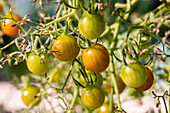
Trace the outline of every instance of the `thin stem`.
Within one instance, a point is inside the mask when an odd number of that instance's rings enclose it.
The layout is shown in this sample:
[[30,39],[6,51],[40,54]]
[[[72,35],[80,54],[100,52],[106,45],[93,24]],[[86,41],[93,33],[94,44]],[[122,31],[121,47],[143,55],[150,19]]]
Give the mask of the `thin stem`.
[[55,20],[50,22],[46,24],[46,28],[47,27],[55,23],[56,22],[60,21],[68,17],[70,17],[74,15],[76,13],[74,12],[70,12],[72,13],[68,13],[68,14],[56,19]]
[[[114,91],[114,87],[112,87],[114,85],[112,81],[111,83],[111,90],[110,96],[109,100],[110,98],[109,105],[109,113],[113,113],[113,97]],[[113,76],[111,76],[111,80],[113,80]]]
[[[111,63],[112,65],[111,66],[113,71],[112,71],[111,75],[114,88],[116,96],[117,96],[117,98],[118,110],[123,110],[121,106],[120,98],[119,93],[118,86],[117,85],[116,76],[114,63],[114,59],[112,53],[110,54],[111,56]],[[111,96],[112,96],[112,95],[111,94]],[[110,105],[110,107],[111,107],[111,106]]]
[[72,64],[70,68],[69,72],[65,81],[61,89],[62,93],[64,89],[66,85],[66,83],[67,83],[73,69],[74,64],[75,60],[74,61],[73,59]]
[[16,43],[14,42],[22,39],[22,37],[19,37],[17,38],[5,46],[1,48],[0,49],[1,50],[3,50],[9,47],[13,44]]
[[72,108],[74,107],[79,94],[79,87],[75,87],[77,88],[74,90],[73,97],[72,101],[70,105],[71,110],[68,111],[68,113],[72,113]]

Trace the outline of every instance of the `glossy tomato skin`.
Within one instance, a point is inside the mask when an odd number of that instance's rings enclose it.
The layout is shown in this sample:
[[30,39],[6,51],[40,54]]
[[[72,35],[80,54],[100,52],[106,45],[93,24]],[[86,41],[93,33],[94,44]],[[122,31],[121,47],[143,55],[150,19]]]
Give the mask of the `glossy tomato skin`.
[[94,44],[94,45],[84,50],[82,55],[82,59],[85,67],[92,72],[97,73],[99,73],[105,71],[109,64],[110,58],[109,59],[109,54],[107,50],[103,45],[99,44]]
[[87,86],[87,87],[82,89],[81,94],[81,99],[84,105],[89,108],[92,109],[96,109],[100,107],[104,102],[105,96],[104,92],[102,88],[96,85],[89,85],[91,86]]
[[139,86],[143,85],[147,78],[147,74],[146,69],[143,64],[142,64],[139,62],[135,62],[132,64],[127,64],[127,67],[124,63],[122,66],[121,69],[121,76],[124,83],[128,86],[134,88],[141,87]]
[[[91,71],[86,71],[87,75],[90,81],[90,75],[91,75],[93,82],[93,84],[97,85],[101,87],[102,87],[103,83],[103,78],[101,74],[97,73],[95,77],[94,73],[90,72]],[[79,81],[82,85],[86,85],[86,81],[84,79],[82,75],[80,77],[80,81]],[[97,77],[97,78],[96,79],[96,77]],[[95,80],[96,80],[96,81],[95,82]]]
[[[4,19],[5,23],[3,22],[1,22],[1,28],[5,35],[6,33],[7,36],[11,36],[10,37],[18,35],[18,30],[21,28],[17,25],[13,27],[10,27],[15,24],[16,24],[13,20],[9,19],[5,19],[5,21]],[[13,13],[12,16],[16,21],[20,21],[21,19],[22,18],[18,15]],[[3,17],[11,17],[11,15],[9,14],[5,16]]]
[[78,27],[80,32],[81,35],[82,33],[82,36],[88,39],[95,39],[99,37],[104,31],[105,29],[105,25],[106,25],[104,17],[99,14],[101,13],[93,13],[93,14],[86,12],[87,13],[83,14],[79,21]]
[[40,55],[30,54],[29,55],[27,59],[27,66],[29,70],[33,73],[38,75],[42,75],[47,72],[48,68],[49,68],[50,62],[48,56],[44,55],[38,56]]
[[145,83],[141,86],[137,88],[135,88],[135,90],[140,91],[145,91],[149,89],[149,87],[150,89],[153,84],[154,80],[154,78],[153,74],[150,69],[146,67],[147,73],[147,79]]
[[[40,93],[40,89],[37,87],[33,85],[31,85],[26,87],[25,87],[22,92],[22,100],[25,105],[28,106],[35,100],[34,96],[35,98],[36,94]],[[40,97],[38,100],[34,105],[34,106],[39,104],[40,100],[41,101]]]
[[53,52],[53,54],[58,60],[63,61],[71,61],[73,60],[78,56],[80,49],[77,43],[77,39],[74,37],[70,35],[62,35],[58,37],[56,38],[58,39],[55,39],[53,44],[52,46],[52,50],[55,51],[60,51],[58,52]]
[[[120,76],[118,75],[116,75],[116,79],[119,92],[119,94],[122,93],[125,88],[126,85],[125,84],[122,80]],[[111,82],[111,78],[109,77],[106,81],[105,85],[105,89],[109,94],[111,91],[111,87],[112,89]],[[115,90],[114,93],[115,95]]]
[[[109,104],[103,104],[100,108],[98,112],[99,113],[109,113]],[[113,113],[116,109],[113,105],[113,111],[112,109]]]

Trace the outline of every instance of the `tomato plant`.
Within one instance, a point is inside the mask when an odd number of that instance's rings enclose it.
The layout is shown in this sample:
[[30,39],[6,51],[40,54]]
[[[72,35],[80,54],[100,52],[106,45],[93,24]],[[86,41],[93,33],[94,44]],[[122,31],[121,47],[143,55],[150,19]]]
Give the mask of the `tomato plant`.
[[[120,93],[122,93],[125,88],[125,84],[124,83],[119,75],[116,75],[116,79],[119,92]],[[105,85],[105,89],[109,94],[111,91],[111,87],[112,89],[111,82],[111,78],[109,78],[111,77],[107,78]],[[114,91],[114,93],[115,93],[115,92]]]
[[151,89],[151,85],[152,86],[154,81],[154,77],[152,71],[148,68],[146,68],[147,72],[147,79],[143,85],[137,88],[134,88],[138,91],[145,91],[149,89],[150,87]]
[[[1,28],[5,35],[6,34],[7,36],[11,36],[10,37],[18,35],[18,30],[21,28],[17,25],[15,25],[16,23],[14,20],[10,19],[5,19],[5,21],[4,19],[2,23],[1,21]],[[21,19],[21,18],[18,14],[14,14],[13,12],[12,16],[16,21],[20,21]],[[9,14],[4,17],[11,17],[11,14]]]
[[108,51],[107,50],[103,45],[99,44],[94,44],[94,45],[84,50],[83,49],[82,57],[83,63],[86,68],[92,72],[97,73],[103,72],[108,67],[109,63],[110,60]]
[[47,72],[47,71],[49,67],[50,62],[48,56],[44,55],[39,55],[41,56],[34,54],[29,54],[28,58],[27,59],[27,66],[29,70],[33,73],[38,75],[42,75]]
[[84,105],[89,108],[91,109],[95,109],[100,107],[104,102],[105,96],[103,89],[101,87],[94,85],[89,85],[91,86],[87,86],[87,87],[82,89],[81,94],[81,99]]
[[54,50],[53,54],[58,60],[63,61],[70,61],[74,59],[78,56],[80,49],[78,45],[77,46],[77,42],[76,38],[70,35],[62,35],[58,37],[54,40],[52,47],[53,52]]
[[136,63],[128,64],[127,63],[127,67],[125,64],[122,65],[121,70],[121,76],[123,81],[127,86],[135,88],[139,87],[145,83],[147,79],[147,74],[146,69],[143,64],[142,64],[139,62],[134,62]]
[[99,38],[100,35],[104,32],[106,23],[105,22],[103,15],[102,17],[100,13],[93,13],[85,12],[87,13],[83,14],[79,21],[78,27],[80,32],[82,35],[83,36],[88,39],[94,39]]
[[[170,69],[168,64],[169,62],[169,38],[170,34],[169,29],[169,19],[170,17],[168,12],[169,0],[156,1],[149,0],[145,2],[142,0],[127,0],[123,1],[115,0],[48,0],[31,0],[31,3],[37,7],[29,6],[32,12],[27,11],[24,15],[21,7],[17,7],[16,3],[21,3],[21,5],[27,5],[25,0],[21,2],[14,2],[11,0],[1,0],[0,5],[0,20],[1,24],[0,37],[0,77],[3,80],[10,80],[19,90],[24,86],[30,87],[30,84],[35,84],[41,87],[41,93],[35,94],[38,98],[29,104],[27,110],[23,109],[17,110],[19,112],[53,112],[82,113],[89,112],[87,113],[97,112],[103,103],[109,103],[109,112],[114,113],[113,105],[116,105],[116,112],[126,112],[130,113],[138,111],[136,108],[141,105],[134,106],[136,111],[126,108],[129,100],[134,98],[138,99],[137,104],[143,102],[142,107],[149,104],[142,100],[146,94],[150,99],[157,98],[155,103],[158,108],[161,104],[160,111],[168,113],[167,98],[169,95],[169,76]],[[27,68],[33,73],[21,73],[17,76],[18,72],[22,72],[22,64],[26,61]],[[39,105],[37,109],[31,107],[39,100],[39,97],[43,97],[43,103]],[[142,93],[153,85],[151,93]],[[15,13],[23,16],[23,18],[15,19]],[[49,102],[49,106],[41,109],[45,102]],[[151,108],[153,112],[157,112],[157,108]],[[151,67],[152,72],[148,71],[147,67]],[[142,112],[150,112],[150,108],[146,110]],[[105,83],[105,89],[104,91],[102,84]],[[5,33],[3,29],[7,30],[9,34]],[[10,71],[8,66],[15,70]],[[151,72],[156,79],[153,79]],[[11,38],[7,36],[16,36]],[[166,101],[160,101],[161,98]],[[57,102],[53,102],[54,98]],[[9,14],[9,17],[4,15]],[[125,87],[126,85],[132,88]],[[158,95],[157,92],[163,95]],[[58,107],[61,111],[58,112]],[[120,73],[120,76],[116,75]],[[35,91],[29,91],[33,93]],[[19,30],[19,35],[17,36]],[[135,100],[133,104],[137,101]]]
[[40,89],[36,86],[35,85],[32,85],[25,87],[22,92],[22,100],[25,105],[29,106],[30,104],[34,104],[32,106],[38,105],[40,103],[41,99],[39,97],[36,101],[35,98],[36,100],[35,96],[39,93],[40,93]]

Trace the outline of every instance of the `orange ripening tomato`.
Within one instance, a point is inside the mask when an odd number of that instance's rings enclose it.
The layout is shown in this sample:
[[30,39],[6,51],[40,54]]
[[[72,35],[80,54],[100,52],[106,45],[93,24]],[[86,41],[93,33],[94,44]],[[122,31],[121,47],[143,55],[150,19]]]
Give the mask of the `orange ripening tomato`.
[[[17,25],[14,25],[17,23],[15,22],[11,19],[5,19],[5,21],[4,19],[2,23],[1,21],[1,28],[5,35],[10,36],[10,37],[18,35],[18,30],[21,28]],[[16,14],[12,14],[12,16],[16,21],[20,21],[21,19],[21,17],[20,16]],[[3,17],[11,17],[11,15],[9,14],[5,16]]]
[[52,46],[52,50],[54,51],[53,54],[58,60],[63,61],[71,61],[73,60],[78,56],[80,49],[77,43],[77,41],[75,37],[70,35],[62,35],[58,37],[54,40],[54,42]]
[[[99,113],[109,113],[109,104],[103,104],[100,108],[98,112]],[[116,109],[115,106],[113,106],[113,111],[112,109],[113,113]]]
[[[116,79],[119,92],[119,94],[122,93],[125,88],[126,85],[125,84],[122,80],[120,76],[118,75],[116,75]],[[111,91],[111,86],[112,88],[111,83],[111,78],[108,78],[106,81],[105,85],[105,89],[109,94]],[[114,93],[115,95],[115,90]]]
[[99,44],[94,44],[94,45],[84,50],[82,56],[83,63],[86,68],[92,72],[97,73],[99,73],[105,71],[109,64],[110,58],[109,59],[109,54],[107,50],[103,45]]
[[147,79],[145,83],[141,86],[137,88],[135,88],[135,90],[140,91],[145,91],[149,89],[149,87],[150,89],[153,84],[154,78],[153,74],[150,69],[146,67],[147,73]]

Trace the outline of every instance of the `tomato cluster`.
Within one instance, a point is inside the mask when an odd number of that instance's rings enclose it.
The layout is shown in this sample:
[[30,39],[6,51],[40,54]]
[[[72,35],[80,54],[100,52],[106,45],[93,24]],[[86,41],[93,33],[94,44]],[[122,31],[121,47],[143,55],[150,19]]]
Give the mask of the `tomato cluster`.
[[121,70],[121,74],[123,82],[128,86],[133,88],[137,90],[138,91],[145,91],[149,89],[152,85],[154,80],[154,77],[150,69],[146,67],[144,67],[144,65],[139,62],[137,62],[130,64],[126,65],[122,65]]
[[[24,33],[19,35],[21,36],[7,45],[9,46],[15,43],[19,51],[9,55],[4,62],[10,62],[11,59],[16,61],[16,64],[22,60],[26,60],[26,64],[31,73],[32,73],[25,87],[22,92],[22,97],[23,103],[27,106],[34,106],[39,104],[42,98],[35,98],[37,94],[40,94],[40,89],[34,85],[30,85],[32,81],[31,80],[35,78],[38,79],[37,75],[40,75],[39,79],[45,74],[45,79],[39,81],[44,90],[43,96],[46,95],[47,88],[51,88],[55,89],[57,93],[64,92],[65,88],[70,78],[72,77],[78,89],[75,95],[79,96],[79,87],[81,92],[80,95],[81,100],[85,107],[89,108],[88,110],[100,108],[97,113],[107,113],[116,109],[109,109],[109,105],[105,103],[105,95],[112,97],[115,93],[119,92],[119,94],[123,92],[126,86],[128,86],[138,91],[146,91],[153,85],[154,77],[150,69],[146,67],[140,61],[141,59],[145,59],[150,56],[152,51],[151,47],[152,41],[152,30],[149,32],[145,31],[147,26],[139,26],[137,25],[133,26],[125,20],[129,17],[128,12],[121,14],[124,10],[119,10],[111,8],[115,14],[118,14],[117,22],[112,25],[108,25],[106,30],[106,22],[102,12],[104,9],[109,7],[109,0],[107,3],[108,7],[104,6],[107,4],[97,4],[101,1],[90,0],[89,2],[91,6],[86,10],[82,5],[83,1],[71,1],[67,4],[65,0],[61,1],[57,4],[61,5],[57,8],[64,7],[60,10],[57,9],[56,15],[51,18],[46,18],[40,19],[40,23],[32,21],[28,16],[28,15],[21,19],[19,15],[10,12],[10,14],[5,16],[1,22],[1,28],[5,35],[12,37],[18,35],[20,27],[23,29]],[[127,25],[129,30],[128,34],[123,43],[118,39],[118,35],[121,34],[120,27]],[[140,40],[129,38],[131,31],[140,28],[140,31],[136,37]],[[62,70],[65,63],[70,67],[66,80],[64,77],[60,78],[66,73]],[[113,52],[123,50],[123,60],[115,57],[119,55],[114,56]],[[114,59],[122,63],[123,62],[119,75],[117,75],[119,70],[116,66]],[[30,30],[28,32],[21,26],[21,22],[28,24]],[[117,84],[116,91],[111,92],[113,84]],[[129,39],[135,40],[135,44],[130,45]],[[126,62],[125,56],[129,54],[129,62]],[[48,38],[44,44],[42,37],[46,37]],[[119,109],[123,111],[121,108],[120,100],[118,100]],[[149,26],[150,25],[147,21],[151,18],[149,16],[145,23]],[[50,63],[54,64],[51,69],[55,71],[48,71],[51,67]],[[59,83],[53,85],[60,85],[56,87],[52,85],[52,82]],[[112,76],[114,80],[111,80],[111,74],[117,76]],[[75,105],[76,98],[74,97],[75,101],[71,105]],[[69,11],[62,13],[63,9]],[[40,44],[40,48],[36,49],[38,44]],[[73,89],[68,89],[69,94]],[[107,36],[113,38],[107,40]],[[64,78],[66,82],[61,83]],[[73,22],[77,22],[75,26]],[[67,102],[63,102],[67,106]],[[121,44],[120,48],[117,46]],[[157,35],[156,38],[160,38]],[[144,39],[140,38],[144,36]],[[104,44],[101,42],[107,42]],[[62,68],[56,68],[57,66]],[[87,10],[83,13],[81,12]],[[125,25],[121,23],[126,23]],[[0,47],[0,52],[2,51]],[[105,83],[103,88],[103,83]],[[63,101],[66,99],[61,99]]]
[[125,64],[122,65],[121,70],[121,76],[123,81],[127,86],[135,88],[140,87],[142,85],[143,85],[147,78],[147,74],[146,69],[143,64],[140,63],[140,62],[136,62],[134,63],[125,65]]

